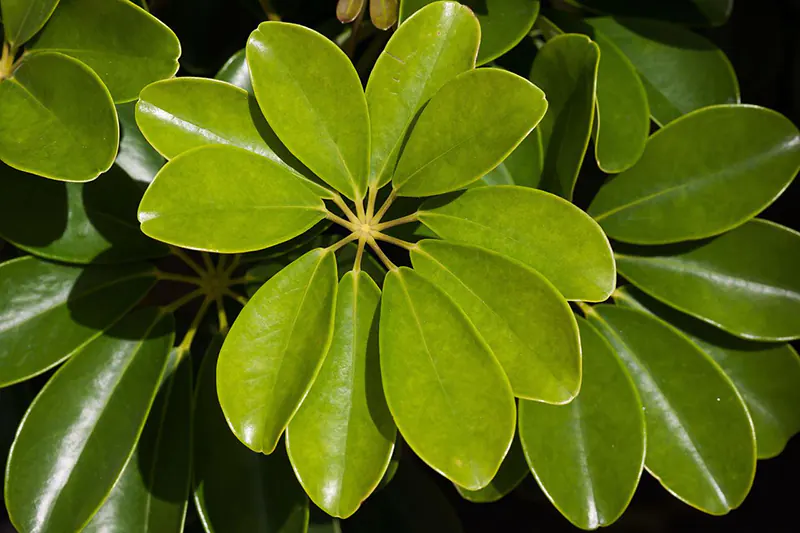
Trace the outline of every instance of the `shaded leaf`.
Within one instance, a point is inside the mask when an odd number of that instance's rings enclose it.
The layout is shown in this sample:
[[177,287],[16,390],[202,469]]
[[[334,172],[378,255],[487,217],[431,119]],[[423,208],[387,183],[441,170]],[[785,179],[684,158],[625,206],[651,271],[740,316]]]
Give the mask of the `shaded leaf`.
[[714,362],[686,337],[660,320],[641,312],[608,305],[595,306],[587,317],[611,344],[633,379],[644,407],[647,437],[645,466],[669,492],[688,504],[710,514],[722,515],[739,506],[749,492],[755,472],[756,452],[753,427],[744,403],[731,382]]
[[600,48],[586,36],[575,34],[564,34],[551,39],[536,55],[529,79],[542,88],[548,99],[548,109],[540,125],[544,158],[542,187],[567,199],[571,198],[592,130],[596,100],[595,94],[600,56]]
[[761,107],[736,105],[707,108],[682,117],[656,133],[649,139],[644,154],[637,164],[602,187],[589,208],[589,212],[613,239],[640,244],[662,244],[714,236],[735,227],[750,219],[774,201],[794,178],[800,168],[800,133],[788,119],[776,112]]
[[42,532],[80,531],[105,500],[133,453],[164,372],[174,337],[172,316],[163,315],[154,307],[131,314],[82,350],[56,373],[38,395],[26,414],[11,450],[5,479],[6,503],[12,523],[20,530]]
[[117,152],[119,135],[117,117],[110,94],[96,74],[83,63],[62,54],[50,52],[27,55],[16,69],[12,77],[0,81],[0,124],[15,124],[13,128],[4,127],[0,132],[0,160],[15,168],[53,179],[78,182],[90,181],[110,168]]
[[517,260],[536,270],[546,278],[569,300],[604,301],[611,293],[615,285],[615,267],[609,243],[599,226],[582,211],[570,203],[549,193],[523,187],[505,186],[493,186],[473,189],[460,194],[426,202],[419,213],[419,220],[443,239],[482,247]]
[[583,355],[584,377],[580,393],[569,405],[557,406],[521,400],[519,410],[519,432],[527,459],[539,485],[558,510],[574,525],[583,529],[593,529],[611,524],[620,517],[629,504],[640,479],[645,457],[645,421],[640,400],[631,379],[604,338],[585,319],[578,319]]
[[148,189],[141,202],[138,215],[143,232],[154,238],[183,247],[228,253],[258,250],[279,244],[303,233],[326,217],[324,202],[297,175],[271,160],[241,148],[222,145],[208,145],[182,154],[165,165]]
[[456,190],[475,181],[494,168],[514,150],[539,122],[547,109],[547,102],[541,90],[523,78],[504,70],[487,68],[465,72],[444,85],[432,98],[420,114],[401,153],[392,180],[394,189],[402,196],[430,196]]
[[633,2],[626,0],[570,0],[587,8],[620,16],[631,16],[664,20],[695,26],[719,26],[725,23],[730,16],[733,8],[733,0],[672,0],[667,3],[660,0],[640,0]]
[[41,261],[31,256],[4,262],[0,267],[0,387],[28,379],[51,368],[80,350],[99,336],[134,306],[156,284],[153,266],[144,264],[85,269]]
[[136,122],[135,115],[136,103],[130,102],[116,106],[121,131],[119,149],[115,162],[132,179],[144,184],[149,184],[166,161],[164,157],[156,151],[144,137]]
[[178,39],[167,26],[143,9],[125,0],[61,0],[58,8],[33,44],[33,50],[54,51],[69,55],[89,66],[102,80],[116,102],[128,102],[136,99],[142,89],[149,83],[173,76],[178,70],[178,60],[181,50]]
[[460,308],[443,292],[411,269],[403,268],[389,272],[386,278],[381,308],[380,337],[381,370],[387,402],[399,430],[408,444],[423,460],[452,481],[465,488],[475,490],[485,487],[496,474],[513,438],[515,405],[509,383],[491,351]]
[[512,444],[497,473],[490,483],[485,487],[476,491],[471,491],[455,485],[456,489],[463,498],[474,503],[491,503],[500,500],[514,490],[527,476],[530,472],[517,433]]
[[215,78],[219,80],[227,82],[240,88],[247,91],[249,94],[254,95],[249,69],[246,60],[246,52],[243,48],[229,58],[216,74]]
[[4,34],[4,38],[12,47],[17,48],[26,42],[32,37],[43,27],[58,5],[59,0],[5,0],[0,4]]
[[252,450],[269,454],[274,450],[282,433],[296,412],[318,373],[332,339],[337,288],[335,255],[326,249],[314,249],[295,261],[265,283],[250,300],[233,325],[221,351],[217,372],[217,383],[220,402],[228,424],[239,439]]

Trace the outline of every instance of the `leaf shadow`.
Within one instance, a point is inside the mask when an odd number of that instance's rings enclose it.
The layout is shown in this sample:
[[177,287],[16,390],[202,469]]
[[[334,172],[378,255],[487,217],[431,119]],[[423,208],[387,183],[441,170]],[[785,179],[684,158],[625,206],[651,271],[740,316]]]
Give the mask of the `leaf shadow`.
[[684,31],[676,32],[674,26],[661,20],[621,17],[614,17],[615,21],[630,31],[646,39],[674,48],[701,51],[714,51],[718,49],[711,41],[692,31]]
[[385,394],[382,383],[382,378],[380,365],[379,332],[381,306],[379,305],[373,318],[369,333],[365,364],[365,389],[368,411],[373,422],[387,441],[394,442],[396,437],[396,429],[386,401]]
[[17,170],[0,162],[0,190],[4,191],[0,196],[0,234],[5,239],[22,247],[44,247],[59,239],[65,233],[68,222],[68,213],[67,184],[63,182],[52,180]]

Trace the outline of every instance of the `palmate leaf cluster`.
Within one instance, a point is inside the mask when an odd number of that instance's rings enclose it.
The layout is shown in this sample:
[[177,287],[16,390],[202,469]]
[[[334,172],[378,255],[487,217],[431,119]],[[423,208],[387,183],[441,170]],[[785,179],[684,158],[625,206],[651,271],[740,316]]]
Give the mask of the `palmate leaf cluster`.
[[[60,365],[19,421],[6,469],[4,496],[10,517],[19,531],[183,530],[190,497],[207,531],[305,531],[309,526],[309,500],[330,516],[325,526],[350,530],[459,530],[458,519],[413,463],[397,462],[412,452],[473,503],[500,500],[531,474],[555,507],[576,526],[589,530],[612,523],[625,511],[645,469],[680,500],[712,515],[739,507],[752,485],[757,460],[776,456],[800,427],[800,359],[788,342],[800,338],[800,236],[793,230],[756,217],[784,191],[800,168],[800,134],[790,121],[774,111],[740,103],[738,83],[724,53],[689,27],[722,24],[732,2],[680,2],[666,13],[651,1],[632,11],[626,3],[577,1],[567,11],[540,10],[539,2],[500,0],[481,2],[374,2],[397,12],[399,23],[366,76],[336,44],[307,27],[273,20],[260,25],[215,79],[172,76],[179,51],[174,35],[143,9],[112,0],[105,21],[123,9],[125,22],[152,29],[150,56],[139,42],[103,42],[113,25],[75,35],[61,28],[93,25],[68,18],[96,6],[89,0],[33,1],[39,21],[13,27],[15,0],[1,0],[10,68],[0,85],[0,114],[26,108],[9,97],[22,89],[58,98],[35,108],[47,114],[12,119],[23,127],[0,133],[0,236],[29,255],[0,264],[0,387],[0,408],[30,403],[28,381]],[[25,77],[38,56],[83,69],[108,102],[44,74]],[[571,199],[589,151],[608,178],[584,213]],[[80,136],[25,144],[26,135],[59,134],[52,124],[101,133],[80,106],[115,119],[102,144]],[[518,72],[504,54],[523,39],[537,45],[530,71]],[[174,332],[187,330],[179,310],[197,298],[202,301],[181,342]],[[225,297],[244,306],[229,328]],[[194,349],[204,329],[218,332],[204,352]],[[107,59],[122,50],[140,58],[135,64]],[[168,296],[176,284],[193,290]],[[216,306],[216,326],[205,318]]]

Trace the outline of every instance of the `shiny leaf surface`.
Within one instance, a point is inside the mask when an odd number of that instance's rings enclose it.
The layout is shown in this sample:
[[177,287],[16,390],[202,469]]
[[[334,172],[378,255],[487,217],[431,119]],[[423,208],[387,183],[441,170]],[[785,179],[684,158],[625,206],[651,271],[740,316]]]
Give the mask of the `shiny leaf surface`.
[[105,533],[113,531],[153,531],[161,533],[182,533],[186,514],[191,472],[192,375],[191,360],[187,357],[179,362],[173,350],[165,375],[134,453],[102,507],[82,531],[86,533]]
[[619,518],[627,507],[639,482],[645,458],[645,421],[640,400],[631,379],[604,338],[584,319],[578,319],[583,353],[584,377],[580,393],[569,405],[557,406],[521,400],[519,410],[519,432],[527,459],[539,485],[558,510],[574,525],[583,529],[594,529],[611,524]]
[[0,387],[28,379],[45,371],[77,352],[100,335],[118,320],[142,298],[155,283],[154,271],[150,265],[129,265],[117,267],[89,267],[85,269],[42,261],[31,256],[4,262],[0,267]]
[[[538,14],[540,5],[539,0],[463,0],[463,4],[474,12],[480,22],[481,30],[480,50],[477,57],[479,66],[485,64],[497,58],[512,48],[529,33]],[[427,4],[431,4],[434,0],[401,0],[400,7],[400,16],[401,26],[416,11]]]
[[508,450],[514,434],[515,405],[510,385],[491,351],[460,308],[440,289],[412,270],[403,267],[389,273],[386,278],[381,308],[380,339],[381,370],[387,402],[398,428],[408,444],[426,463],[455,483],[470,490],[482,489],[492,480]]
[[58,5],[59,0],[4,0],[0,6],[2,17],[5,40],[16,48],[25,43],[43,27]]
[[167,247],[143,235],[137,224],[136,214],[142,190],[121,168],[115,165],[99,179],[88,183],[67,183],[44,179],[19,171],[0,163],[0,189],[10,192],[0,196],[0,235],[17,247],[44,258],[73,263],[118,263],[142,260],[167,255]]
[[287,429],[287,450],[297,476],[312,500],[330,515],[345,518],[351,515],[378,485],[388,466],[397,432],[382,391],[378,345],[378,312],[381,294],[379,288],[366,273],[349,271],[339,284],[332,342],[318,376]]
[[777,224],[757,219],[734,230],[712,239],[690,243],[658,247],[618,247],[616,256],[621,275],[645,292],[675,308],[701,319],[742,338],[767,341],[791,340],[800,337],[800,282],[796,273],[800,270],[800,234]]
[[608,305],[593,307],[587,318],[611,344],[633,379],[644,407],[647,437],[645,466],[669,492],[690,505],[710,514],[721,515],[740,505],[751,487],[755,472],[756,452],[753,426],[744,403],[731,382],[714,362],[686,337],[660,320],[641,312]]
[[243,48],[229,58],[216,74],[215,78],[222,81],[229,83],[246,91],[250,94],[254,94],[252,84],[249,68],[246,59],[246,52]]
[[614,301],[619,305],[653,313],[681,330],[707,354],[711,356],[733,382],[746,404],[755,428],[759,460],[774,457],[782,452],[788,440],[800,431],[800,411],[796,408],[800,403],[800,359],[791,345],[758,343],[739,339],[670,308],[629,285],[614,292]]
[[0,128],[0,160],[15,168],[57,180],[79,182],[90,181],[110,168],[117,152],[119,135],[117,117],[110,94],[96,74],[81,62],[59,53],[33,53],[24,59],[11,77],[0,81],[0,124],[15,124],[14,128]]
[[755,215],[775,200],[794,178],[800,168],[800,132],[786,117],[761,107],[736,105],[712,107],[695,112],[671,123],[649,139],[643,156],[634,167],[616,177],[602,188],[590,206],[589,212],[612,238],[638,244],[662,244],[713,236],[737,226]]
[[235,146],[212,145],[195,149],[177,157],[164,166],[146,192],[139,208],[139,219],[143,232],[156,239],[183,247],[228,253],[258,250],[282,243],[301,234],[325,218],[325,208],[321,199],[297,175],[269,159]]
[[26,414],[11,450],[5,480],[6,503],[12,523],[21,531],[45,533],[81,530],[105,500],[132,454],[163,376],[174,337],[172,316],[163,316],[154,307],[131,314],[82,350],[56,373],[38,395]]
[[517,434],[496,475],[486,487],[472,492],[455,484],[456,489],[463,498],[474,503],[492,503],[500,500],[516,488],[530,472]]
[[424,8],[403,23],[390,39],[374,66],[367,85],[366,94],[371,122],[371,163],[370,180],[381,186],[390,181],[407,131],[417,113],[443,85],[459,74],[474,68],[480,37],[480,27],[473,13],[467,8],[455,2],[437,2]]
[[725,54],[706,38],[673,24],[654,20],[602,18],[585,19],[595,30],[616,45],[632,62],[642,78],[647,94],[651,115],[654,121],[663,126],[682,115],[706,106],[739,102],[739,88],[735,73]]
[[89,66],[102,80],[117,103],[135,100],[146,85],[155,81],[173,76],[178,70],[178,59],[181,50],[179,41],[170,29],[146,11],[126,0],[61,0],[57,9],[32,46],[34,50],[53,51],[69,55]]
[[221,351],[217,371],[217,383],[220,402],[228,424],[239,439],[252,450],[269,454],[274,450],[280,437],[312,385],[330,345],[333,331],[337,286],[336,265],[333,252],[317,248],[299,258],[265,283],[250,300],[233,325]]
[[227,425],[218,399],[215,372],[222,340],[216,337],[212,342],[203,360],[195,393],[194,424],[194,500],[205,530],[210,533],[306,533],[309,517],[308,499],[297,482],[283,448],[268,456],[251,451],[238,441]]
[[540,125],[544,158],[544,164],[542,184],[543,188],[570,200],[592,131],[596,100],[595,94],[600,56],[599,46],[584,35],[565,34],[553,38],[537,53],[529,78],[545,92],[548,102],[548,109]]
[[581,381],[581,351],[577,326],[569,306],[559,292],[535,270],[499,254],[474,246],[450,243],[438,240],[423,240],[418,243],[411,256],[415,270],[446,292],[465,313],[489,346],[508,377],[516,397],[561,404],[571,401],[578,392]]
[[479,246],[517,260],[536,270],[546,278],[569,300],[604,301],[611,293],[615,285],[615,266],[608,241],[599,226],[577,207],[551,194],[527,188],[510,186],[494,186],[473,189],[461,194],[426,202],[419,214],[420,220],[443,239]]
[[453,191],[475,181],[495,167],[512,152],[540,121],[548,106],[543,91],[526,80],[508,71],[486,68],[463,73],[444,85],[431,99],[419,115],[400,156],[392,180],[394,189],[402,196],[429,196]]
[[348,57],[335,44],[313,30],[297,25],[279,22],[264,22],[251,35],[246,48],[247,59],[256,96],[262,112],[282,142],[309,168],[323,180],[351,199],[361,199],[366,191],[369,168],[369,145],[370,127],[366,101],[359,77]]

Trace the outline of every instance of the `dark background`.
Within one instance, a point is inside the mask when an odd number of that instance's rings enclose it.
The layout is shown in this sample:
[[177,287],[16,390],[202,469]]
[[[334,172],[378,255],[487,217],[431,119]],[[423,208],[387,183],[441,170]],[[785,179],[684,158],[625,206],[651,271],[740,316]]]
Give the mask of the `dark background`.
[[[726,26],[702,31],[727,53],[738,75],[743,102],[775,109],[800,125],[800,0],[737,0],[730,20]],[[744,505],[723,517],[712,517],[691,508],[669,494],[646,472],[626,514],[608,531],[665,532],[753,532],[765,530],[772,532],[800,532],[795,520],[800,493],[796,484],[800,476],[800,438],[794,437],[779,457],[759,462],[754,486]],[[177,33],[183,45],[182,74],[212,76],[230,55],[243,47],[248,35],[265,18],[258,0],[150,0],[151,10]],[[542,531],[547,532],[577,531],[555,510],[530,476],[521,486],[500,502],[489,504],[472,504],[462,500],[449,482],[425,468],[425,475],[438,485],[456,509],[466,532]],[[331,19],[335,9],[335,0],[271,0],[271,5],[289,21],[301,23],[332,35],[343,30],[337,21]],[[800,230],[800,181],[796,182],[761,216]],[[0,533],[13,531],[2,516],[5,510],[0,510]],[[201,531],[198,524],[190,518],[187,531]],[[587,157],[587,164],[593,165],[593,157]]]

